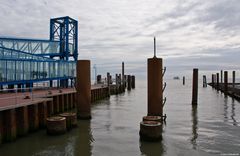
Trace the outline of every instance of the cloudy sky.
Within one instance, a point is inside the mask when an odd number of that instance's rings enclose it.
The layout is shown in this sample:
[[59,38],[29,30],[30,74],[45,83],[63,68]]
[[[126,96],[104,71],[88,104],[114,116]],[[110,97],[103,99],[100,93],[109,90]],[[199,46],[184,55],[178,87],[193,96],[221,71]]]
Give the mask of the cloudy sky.
[[229,70],[238,69],[240,62],[240,4],[240,0],[73,0],[69,1],[63,0],[0,0],[0,36],[11,36],[29,38],[39,38],[48,39],[49,35],[49,19],[54,17],[65,16],[69,16],[78,20],[79,24],[79,59],[91,59],[93,64],[97,65],[98,72],[105,73],[107,69],[112,72],[120,71],[121,62],[125,61],[127,72],[142,76],[146,74],[146,59],[153,56],[153,36],[157,36],[157,56],[164,58],[164,65],[167,66],[169,76],[185,73],[190,73],[192,68],[197,67],[203,72],[209,73],[220,69]]

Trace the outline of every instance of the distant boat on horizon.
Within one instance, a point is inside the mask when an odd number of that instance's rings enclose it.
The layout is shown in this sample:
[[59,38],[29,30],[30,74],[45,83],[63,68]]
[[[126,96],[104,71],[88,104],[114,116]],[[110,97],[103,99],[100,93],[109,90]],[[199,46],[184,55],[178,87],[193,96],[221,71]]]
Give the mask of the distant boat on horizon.
[[177,76],[173,77],[174,80],[178,80],[181,79]]

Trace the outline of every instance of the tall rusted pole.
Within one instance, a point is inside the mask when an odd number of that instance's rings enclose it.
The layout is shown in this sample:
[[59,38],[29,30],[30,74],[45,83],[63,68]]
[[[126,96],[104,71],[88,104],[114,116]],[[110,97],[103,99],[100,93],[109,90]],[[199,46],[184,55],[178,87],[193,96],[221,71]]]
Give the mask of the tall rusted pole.
[[234,89],[235,87],[235,71],[233,71],[232,74],[232,85]]
[[228,92],[228,72],[226,71],[224,71],[224,93],[227,94]]
[[78,118],[83,119],[90,119],[91,117],[91,89],[90,68],[90,60],[78,60],[77,63],[77,101],[77,114]]
[[197,105],[198,103],[198,70],[199,69],[195,68],[193,70],[193,75],[192,90],[192,105]]
[[163,114],[163,87],[162,68],[162,58],[158,58],[154,57],[155,58],[149,58],[148,61],[148,75],[147,73],[148,79],[148,115],[151,116],[162,116]]

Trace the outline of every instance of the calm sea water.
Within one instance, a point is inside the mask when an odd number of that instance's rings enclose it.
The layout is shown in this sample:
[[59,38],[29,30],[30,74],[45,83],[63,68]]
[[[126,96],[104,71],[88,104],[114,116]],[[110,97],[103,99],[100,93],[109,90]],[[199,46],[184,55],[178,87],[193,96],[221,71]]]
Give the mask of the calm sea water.
[[139,139],[139,124],[143,117],[147,112],[147,90],[145,81],[136,81],[136,89],[117,96],[111,96],[111,98],[97,102],[92,105],[92,121],[79,121],[79,127],[64,135],[58,136],[47,136],[44,129],[26,136],[17,140],[13,143],[3,144],[0,148],[0,156],[13,156],[17,155],[24,156],[30,155],[37,156],[43,156],[47,155],[52,156],[69,156],[73,155],[80,156],[96,155],[105,156],[128,156],[143,155],[156,156],[165,155],[174,156],[176,155],[183,156],[187,155],[191,156],[196,155],[202,156],[213,155],[240,155],[240,129],[239,125],[240,115],[240,104],[239,102],[214,90],[210,87],[202,88],[202,84],[199,83],[199,103],[197,107],[192,107],[191,102],[191,83],[188,79],[183,87],[181,80],[168,80],[166,89],[164,94],[167,98],[167,102],[163,111],[167,114],[167,121],[163,128],[163,140],[157,143],[141,142]]

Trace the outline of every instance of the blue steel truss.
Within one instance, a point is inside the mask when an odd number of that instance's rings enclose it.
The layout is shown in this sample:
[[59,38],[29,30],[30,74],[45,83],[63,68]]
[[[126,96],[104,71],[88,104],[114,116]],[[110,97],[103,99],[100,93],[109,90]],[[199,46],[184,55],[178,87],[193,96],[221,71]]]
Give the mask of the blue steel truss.
[[76,76],[76,62],[78,54],[78,34],[77,21],[67,16],[67,17],[54,18],[50,20],[50,40],[33,39],[29,39],[11,38],[0,37],[0,86],[5,85],[23,84],[27,84],[42,81],[63,80],[74,79]]
[[60,54],[60,59],[69,60],[69,57],[73,57],[75,61],[77,60],[78,56],[78,22],[75,20],[67,16],[65,17],[54,18],[50,20],[50,40],[53,41],[59,41],[60,43],[60,50],[61,56]]

